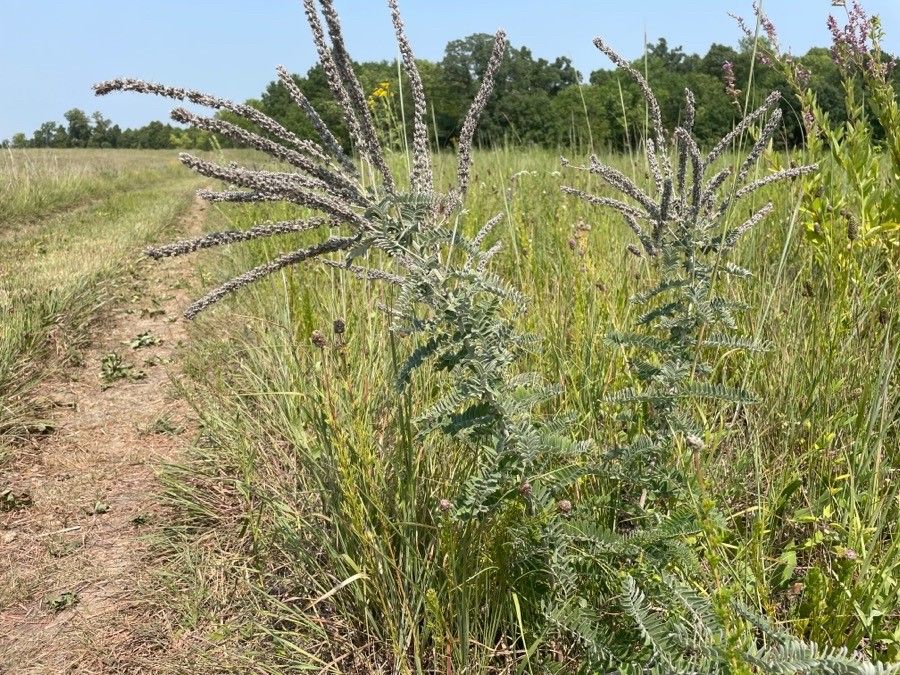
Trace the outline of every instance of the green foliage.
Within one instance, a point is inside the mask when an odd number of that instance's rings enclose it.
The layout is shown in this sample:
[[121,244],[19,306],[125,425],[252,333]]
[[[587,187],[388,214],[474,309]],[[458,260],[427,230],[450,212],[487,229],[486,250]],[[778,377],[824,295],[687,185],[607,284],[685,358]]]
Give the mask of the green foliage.
[[73,147],[86,147],[91,136],[91,131],[90,122],[86,114],[79,109],[74,108],[66,112],[64,116],[68,125],[66,130],[69,144]]
[[[834,43],[830,54],[815,53],[799,60],[769,44],[764,51],[791,87],[801,106],[808,153],[813,156],[827,155],[820,173],[804,179],[803,221],[807,236],[816,253],[823,275],[841,289],[859,278],[860,252],[869,249],[879,250],[890,260],[895,260],[900,244],[900,115],[893,59],[881,49],[884,33],[879,18],[867,16],[857,0],[847,9],[847,24],[842,29],[837,18],[828,17]],[[827,88],[821,85],[822,77],[828,77]],[[837,101],[841,102],[839,115],[834,108]]]
[[104,389],[109,387],[119,380],[138,380],[146,377],[146,373],[141,370],[135,370],[134,365],[127,362],[119,353],[113,352],[104,356],[101,360],[100,378]]
[[76,606],[80,601],[79,595],[73,591],[65,591],[47,599],[47,605],[52,612],[57,613],[70,609]]
[[[727,356],[734,351],[762,352],[763,329],[750,327],[744,309],[765,306],[761,327],[774,303],[739,281],[765,274],[774,294],[788,260],[789,240],[774,272],[764,243],[749,253],[739,248],[774,205],[753,208],[741,223],[737,205],[774,183],[801,178],[813,167],[781,168],[774,149],[780,118],[772,97],[701,157],[697,133],[715,127],[685,96],[679,126],[671,135],[662,126],[676,108],[656,100],[632,66],[611,54],[633,85],[615,83],[623,109],[621,131],[644,147],[647,180],[631,178],[593,156],[582,180],[567,191],[618,211],[641,244],[599,284],[589,259],[576,264],[564,255],[556,200],[545,198],[541,220],[525,207],[536,196],[525,186],[514,211],[501,184],[512,254],[506,262],[487,241],[498,218],[469,235],[491,212],[475,193],[462,214],[451,199],[416,189],[373,191],[378,203],[367,203],[345,259],[326,263],[389,287],[376,290],[335,277],[323,292],[320,277],[283,275],[277,285],[245,292],[247,325],[223,319],[203,335],[217,358],[198,352],[191,374],[197,379],[205,439],[195,466],[171,482],[172,498],[196,530],[240,529],[241,575],[249,577],[260,638],[286,669],[339,665],[348,671],[373,662],[399,671],[488,672],[532,668],[537,672],[746,672],[873,673],[890,671],[847,654],[871,634],[888,643],[895,557],[888,518],[877,515],[877,505],[896,513],[894,487],[885,489],[882,468],[896,410],[886,410],[897,354],[885,327],[881,379],[869,392],[878,405],[858,408],[859,438],[877,439],[851,475],[872,480],[874,500],[853,487],[844,526],[866,543],[888,576],[873,594],[854,581],[877,576],[854,568],[842,533],[825,550],[822,527],[806,530],[794,503],[801,483],[790,481],[770,504],[749,490],[741,470],[723,471],[731,444],[760,431],[745,420],[754,415],[745,381],[781,375],[751,369],[742,379]],[[837,626],[838,618],[812,618],[840,605],[846,629],[815,637],[848,645],[821,648],[770,626],[757,610],[777,616],[786,608],[773,602],[774,589],[790,588],[798,569],[796,544],[778,549],[778,540],[799,533],[810,536],[807,588],[797,615],[811,624]],[[821,506],[844,487],[839,476],[811,496],[810,518],[818,525],[839,515]],[[687,57],[661,43],[650,55],[661,72],[685,72]],[[801,392],[807,415],[819,408],[818,380]],[[258,241],[242,261],[273,258],[269,241]],[[312,328],[323,316],[343,327],[331,340]],[[721,491],[711,491],[703,473],[712,468],[729,477]],[[585,192],[596,177],[627,200]],[[526,328],[547,328],[553,339],[536,350]],[[751,138],[749,156],[733,161],[723,153]],[[609,334],[606,352],[592,340],[611,323],[625,328]],[[548,302],[525,314],[523,288]],[[804,331],[786,337],[772,358],[791,352]],[[377,306],[389,315],[391,337],[381,337]],[[747,451],[761,484],[762,448]],[[298,215],[295,206],[261,211],[284,219]],[[479,50],[477,41],[459,46],[463,61]],[[748,611],[732,598],[751,598],[757,607]],[[774,170],[755,178],[761,158]],[[605,303],[596,302],[608,283],[614,289]],[[243,338],[235,344],[216,340],[219,334]],[[824,449],[817,456],[823,464],[835,459]],[[611,351],[627,359],[621,371]],[[575,239],[575,256],[588,247]]]
[[[203,416],[204,437],[190,466],[169,477],[188,526],[183,535],[184,583],[198,594],[199,612],[217,626],[232,623],[241,639],[229,647],[276,671],[343,657],[342,663],[382,663],[484,672],[499,664],[542,672],[576,672],[577,663],[626,663],[639,636],[621,606],[622,568],[629,572],[655,612],[672,625],[694,620],[652,576],[660,568],[709,602],[725,634],[706,632],[724,650],[722,672],[754,672],[744,654],[765,644],[729,602],[738,597],[794,635],[890,661],[885,641],[895,629],[890,543],[896,517],[895,484],[888,482],[896,424],[896,371],[878,355],[894,319],[879,325],[878,309],[897,289],[887,283],[878,302],[860,316],[855,339],[837,330],[833,305],[802,296],[808,249],[792,246],[785,279],[779,282],[777,258],[792,204],[788,191],[773,192],[780,217],[758,232],[750,230],[732,256],[755,277],[722,289],[753,308],[773,306],[759,330],[759,309],[735,315],[748,346],[770,347],[754,354],[746,385],[765,404],[742,407],[733,426],[734,407],[694,401],[705,416],[705,450],[679,449],[673,478],[695,473],[694,503],[669,516],[649,489],[644,506],[656,502],[657,512],[635,533],[641,490],[626,487],[647,472],[648,437],[640,433],[641,408],[601,403],[607,393],[634,383],[621,349],[605,344],[608,328],[655,337],[635,326],[638,306],[627,299],[659,284],[648,257],[609,254],[624,247],[626,233],[609,213],[555,196],[557,159],[551,152],[479,152],[475,164],[492,177],[470,195],[469,212],[457,227],[470,240],[503,204],[505,180],[524,171],[509,194],[509,220],[498,223],[483,247],[501,239],[505,245],[490,261],[493,273],[520,281],[532,309],[519,316],[513,303],[501,303],[501,316],[547,339],[521,352],[512,373],[538,371],[562,391],[536,408],[542,430],[572,444],[575,437],[597,439],[572,461],[554,464],[550,494],[520,484],[490,515],[464,521],[454,515],[471,483],[474,450],[485,446],[435,432],[418,436],[412,420],[446,393],[450,375],[423,360],[399,396],[395,384],[406,357],[427,341],[425,334],[387,333],[393,319],[376,306],[396,307],[397,285],[376,286],[332,271],[328,281],[316,267],[296,270],[235,298],[232,311],[213,312],[194,330],[188,347],[192,400]],[[226,259],[201,261],[203,279],[225,279],[287,247],[310,242],[302,235],[289,241],[234,247]],[[293,216],[286,206],[231,207],[211,215],[239,228]],[[590,565],[570,577],[549,563],[557,541],[561,550],[593,545]],[[347,322],[340,344],[329,336],[323,350],[308,343],[314,327],[327,334],[335,316]],[[579,217],[592,222],[583,256],[567,244]],[[556,575],[588,596],[556,601],[548,584]],[[742,382],[743,357],[714,368],[731,385]],[[304,607],[360,572],[366,573],[304,614]],[[220,599],[220,585],[187,580],[220,578],[223,569],[236,570]],[[200,534],[214,551],[197,560],[193,538]],[[602,160],[626,169],[628,159],[606,154]],[[385,264],[376,251],[355,265]],[[587,188],[590,175],[574,171],[570,178]],[[544,535],[550,520],[563,526],[558,535]],[[853,604],[875,620],[866,629]],[[557,502],[568,499],[571,515],[559,515]],[[525,631],[520,629],[512,594],[516,594]],[[855,549],[859,557],[851,562],[839,547]],[[784,554],[793,538],[797,564]],[[601,594],[583,580],[605,581]],[[438,157],[438,168],[449,175],[447,157]],[[383,645],[378,654],[359,645]],[[174,602],[190,604],[182,592]]]
[[157,345],[161,344],[162,340],[151,332],[150,331],[146,331],[139,334],[130,340],[129,340],[124,343],[132,349],[138,349]]

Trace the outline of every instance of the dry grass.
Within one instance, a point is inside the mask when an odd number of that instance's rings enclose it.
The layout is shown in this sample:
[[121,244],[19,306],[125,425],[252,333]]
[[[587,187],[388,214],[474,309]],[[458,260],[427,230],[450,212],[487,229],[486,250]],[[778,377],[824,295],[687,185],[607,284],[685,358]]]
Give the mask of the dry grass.
[[[0,217],[0,313],[4,317],[0,331],[0,463],[6,446],[41,428],[44,423],[34,398],[34,388],[58,365],[75,359],[90,325],[115,291],[110,282],[124,278],[137,260],[144,245],[168,233],[191,198],[190,190],[198,181],[184,174],[171,156],[158,153],[112,153],[88,152],[80,159],[72,152],[15,151],[9,154],[0,172],[0,202],[6,210]],[[34,195],[51,196],[35,200]]]
[[[90,334],[78,365],[60,371],[36,386],[36,396],[57,403],[47,416],[53,433],[18,447],[0,476],[0,484],[13,486],[17,494],[28,494],[29,503],[2,515],[0,527],[10,546],[3,546],[0,566],[0,662],[18,673],[97,672],[160,672],[176,639],[167,629],[166,612],[137,589],[150,587],[152,566],[144,536],[167,517],[158,500],[157,470],[161,462],[176,460],[191,426],[184,402],[173,396],[169,384],[176,353],[185,336],[184,324],[176,319],[187,297],[184,288],[188,268],[179,260],[159,267],[141,264],[115,279],[119,299]],[[116,352],[132,365],[129,377],[105,383],[101,375],[104,356]],[[202,226],[203,204],[197,204],[188,220],[180,220],[178,230],[198,231]],[[134,348],[137,335],[154,336],[145,346]]]

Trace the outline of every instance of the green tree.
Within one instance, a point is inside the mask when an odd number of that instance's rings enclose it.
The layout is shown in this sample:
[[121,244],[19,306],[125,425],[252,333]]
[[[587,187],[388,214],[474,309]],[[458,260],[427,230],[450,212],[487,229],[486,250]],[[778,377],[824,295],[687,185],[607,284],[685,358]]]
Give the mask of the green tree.
[[81,109],[73,108],[66,112],[64,116],[68,124],[67,131],[70,147],[86,147],[91,139],[91,128],[88,116]]
[[[506,139],[529,143],[556,143],[559,126],[552,118],[550,100],[568,87],[578,83],[578,74],[568,58],[558,57],[552,63],[544,59],[535,59],[529,49],[508,47],[503,63],[497,75],[493,99],[489,101],[481,121],[477,138],[479,143],[485,144]],[[455,121],[451,136],[457,132],[488,63],[493,43],[493,36],[486,34],[475,34],[448,43],[441,65],[448,95],[443,104],[449,118]]]
[[68,137],[65,128],[53,121],[46,121],[38,129],[34,131],[31,146],[44,148],[51,147],[66,147],[68,143]]
[[170,125],[157,121],[153,121],[136,131],[138,147],[152,149],[162,149],[172,147],[170,139],[172,134],[176,129]]
[[91,115],[92,123],[90,137],[88,144],[90,147],[105,148],[115,147],[110,134],[112,126],[112,122],[104,117],[98,110]]
[[114,124],[107,132],[107,137],[112,148],[113,147],[120,147],[120,143],[122,134],[122,131],[118,124]]
[[[615,70],[595,70],[584,85],[568,57],[536,58],[527,47],[509,47],[497,78],[495,93],[484,112],[476,141],[480,146],[501,143],[619,150],[637,146],[646,135],[646,105],[634,81]],[[755,108],[772,89],[781,91],[784,126],[775,142],[779,146],[795,146],[804,142],[799,102],[784,76],[761,60],[751,38],[742,39],[737,48],[713,43],[704,56],[689,54],[661,39],[647,45],[645,53],[632,64],[646,76],[657,93],[665,126],[678,126],[683,115],[683,89],[689,88],[702,98],[694,128],[699,144],[708,146],[729,130],[746,105]],[[441,62],[417,61],[428,101],[429,138],[438,148],[454,145],[470,102],[477,91],[493,46],[493,35],[475,34],[448,43]],[[46,121],[23,144],[41,147],[202,148],[233,145],[229,140],[157,122],[124,131],[97,111],[90,116],[75,108],[65,113],[66,126]],[[411,135],[410,92],[406,79],[398,89],[396,61],[373,61],[353,64],[367,97],[387,81],[387,96],[379,96],[376,116],[387,143],[403,148],[401,126],[405,116],[407,138]],[[846,119],[845,100],[840,74],[828,48],[813,48],[797,60],[809,74],[809,84],[824,112],[838,124]],[[320,64],[301,75],[292,75],[295,83],[313,105],[346,149],[351,143],[338,105],[334,100]],[[258,99],[246,100],[300,136],[316,138],[312,126],[279,80],[270,82]],[[739,93],[734,101],[726,91],[722,65],[731,63]],[[216,117],[250,129],[253,123],[226,111],[218,111]],[[870,110],[876,142],[885,134]],[[894,86],[900,89],[900,67],[893,71]],[[401,116],[401,95],[407,115]]]

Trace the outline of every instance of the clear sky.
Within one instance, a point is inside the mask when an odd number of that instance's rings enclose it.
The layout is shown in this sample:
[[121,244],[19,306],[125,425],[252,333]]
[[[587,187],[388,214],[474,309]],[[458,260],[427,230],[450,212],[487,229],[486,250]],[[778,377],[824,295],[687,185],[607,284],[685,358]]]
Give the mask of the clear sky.
[[[126,75],[199,89],[237,100],[257,96],[274,76],[274,67],[280,63],[302,74],[314,63],[314,52],[299,0],[0,0],[0,140],[22,130],[28,135],[45,120],[63,121],[63,112],[73,107],[99,111],[123,127],[140,126],[154,119],[166,120],[171,105],[158,98],[125,93],[95,99],[89,87],[97,81]],[[645,30],[650,42],[664,36],[671,46],[703,54],[712,42],[736,45],[741,34],[727,12],[751,16],[750,0],[637,0],[614,2],[607,0],[399,0],[417,57],[439,61],[447,41],[478,32],[491,32],[505,27],[514,46],[527,45],[537,57],[569,56],[584,75],[609,64],[590,43],[599,34],[630,59],[641,54]],[[382,0],[336,0],[352,56],[359,61],[395,58],[390,17]],[[826,0],[767,0],[763,6],[777,24],[782,44],[797,53],[830,42],[825,20],[829,12],[844,12]],[[868,12],[880,14],[887,33],[886,50],[900,53],[900,0],[863,0]]]

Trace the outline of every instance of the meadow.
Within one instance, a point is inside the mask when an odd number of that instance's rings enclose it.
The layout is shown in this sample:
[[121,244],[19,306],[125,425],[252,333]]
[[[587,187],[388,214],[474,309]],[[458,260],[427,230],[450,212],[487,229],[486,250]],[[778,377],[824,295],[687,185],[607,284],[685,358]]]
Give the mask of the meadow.
[[[491,577],[491,558],[504,543],[486,537],[473,552],[467,543],[441,540],[439,506],[468,469],[464,447],[411,435],[409,411],[423,408],[439,384],[425,375],[404,395],[395,394],[393,371],[410,347],[387,330],[389,319],[376,305],[392,301],[387,289],[316,266],[299,266],[240,292],[231,302],[193,322],[183,364],[190,383],[184,392],[198,416],[200,433],[183,464],[167,469],[165,498],[175,512],[161,547],[166,604],[174,604],[181,629],[207,638],[210,667],[257,665],[268,672],[350,672],[340,663],[391,661],[408,652],[423,664],[449,659],[477,672],[520,662],[514,646],[490,643],[499,623],[516,622],[516,590]],[[843,286],[817,263],[798,220],[799,186],[774,194],[777,215],[750,237],[739,262],[756,272],[752,281],[734,293],[752,309],[741,318],[741,331],[770,345],[766,352],[718,362],[728,380],[743,383],[760,399],[756,406],[705,406],[713,440],[693,461],[700,491],[692,497],[699,514],[715,504],[721,522],[713,536],[692,535],[691,543],[709,563],[703,574],[705,588],[740,599],[801,636],[893,660],[898,641],[898,481],[897,277],[878,274],[877,252],[860,252],[853,279]],[[121,285],[142,244],[162,239],[198,184],[164,152],[37,153],[16,151],[6,171],[30,172],[26,190],[47,190],[48,202],[4,224],[3,426],[7,440],[40,430],[41,410],[28,395],[49,371],[72,358],[109,301],[135,290]],[[507,216],[494,237],[505,244],[497,266],[531,301],[521,323],[540,338],[527,357],[528,366],[561,388],[556,407],[575,412],[568,434],[609,447],[621,442],[630,418],[605,397],[628,380],[624,352],[603,339],[635,318],[628,297],[647,283],[648,264],[627,252],[628,232],[615,217],[558,193],[563,170],[552,152],[510,149],[478,152],[464,228],[473,229],[498,212]],[[201,256],[197,289],[257,264],[289,244],[268,241]],[[222,207],[211,210],[206,229],[237,229],[290,216],[289,207]],[[639,159],[619,154],[608,159],[627,173],[641,170]],[[438,155],[436,163],[445,181],[452,170],[452,157]],[[315,331],[326,337],[324,347],[310,341]],[[466,579],[464,587],[452,588],[448,579]]]
[[[177,510],[164,544],[165,581],[183,629],[212,639],[208,659],[269,665],[277,672],[327,667],[334,654],[367,662],[388,647],[424,660],[452,657],[487,668],[515,652],[489,641],[497,623],[514,619],[516,592],[491,578],[491,538],[476,551],[440,539],[438,504],[468,470],[464,450],[436,439],[398,442],[409,432],[409,411],[422,408],[438,385],[425,376],[403,397],[394,393],[393,370],[409,347],[387,330],[388,317],[375,306],[392,301],[386,289],[314,266],[300,266],[243,291],[225,307],[195,321],[183,361],[191,385],[183,392],[197,411],[201,432],[184,463],[168,470],[166,498]],[[775,194],[776,216],[752,235],[739,261],[756,272],[751,283],[734,291],[753,310],[742,317],[741,332],[769,343],[768,352],[717,363],[729,380],[744,382],[760,401],[735,413],[734,406],[705,407],[713,439],[691,467],[698,474],[697,510],[714,503],[723,522],[714,539],[697,536],[692,542],[710,562],[703,575],[708,588],[734,596],[819,643],[893,656],[897,649],[898,483],[897,277],[878,275],[874,252],[860,254],[853,282],[843,287],[816,263],[798,220],[799,187]],[[164,152],[15,152],[5,171],[29,172],[25,190],[46,191],[47,202],[4,222],[3,426],[7,439],[40,429],[40,412],[28,395],[48,370],[66,364],[117,291],[141,245],[163,237],[198,183]],[[575,412],[570,433],[608,447],[621,441],[628,416],[604,398],[628,379],[624,352],[603,338],[634,319],[629,296],[644,285],[649,266],[626,251],[627,232],[617,219],[558,193],[563,170],[555,153],[510,149],[477,153],[465,227],[471,229],[498,212],[508,216],[495,236],[505,244],[497,265],[530,299],[531,309],[520,318],[527,330],[541,337],[528,356],[529,366],[560,387],[558,407]],[[278,241],[203,254],[196,277],[209,284],[265,260],[288,243]],[[206,229],[232,229],[289,216],[287,207],[223,207],[211,210]],[[611,157],[626,173],[641,169],[637,158]],[[435,157],[444,179],[452,169],[450,156]],[[430,656],[414,643],[427,625]],[[467,588],[447,588],[448,567]],[[327,337],[323,348],[310,341],[315,331]],[[502,616],[471,612],[489,606]],[[364,620],[348,627],[344,613]]]
[[[10,151],[4,172],[2,308],[11,319],[0,338],[0,431],[10,446],[54,430],[40,425],[39,386],[103,326],[104,307],[142,298],[128,271],[140,247],[166,241],[201,183],[253,189],[209,194],[203,229],[217,235],[148,251],[157,258],[242,241],[191,257],[194,297],[236,278],[186,310],[193,318],[173,364],[173,394],[189,403],[195,415],[180,458],[162,468],[158,498],[167,511],[154,531],[152,582],[137,590],[169,628],[144,635],[160,671],[290,673],[887,673],[900,667],[900,552],[898,272],[900,113],[885,69],[846,70],[848,123],[831,121],[805,93],[795,62],[771,52],[804,105],[807,144],[783,150],[777,97],[770,97],[704,158],[691,136],[695,99],[686,93],[678,129],[666,133],[646,81],[598,39],[597,45],[647,96],[642,141],[627,152],[498,147],[473,150],[469,111],[457,152],[431,152],[411,54],[397,14],[395,26],[414,100],[412,141],[395,115],[380,129],[375,102],[338,98],[360,156],[351,159],[320,129],[323,146],[306,145],[251,109],[208,98],[201,102],[249,119],[248,127],[180,111],[177,119],[265,151],[219,150],[181,160],[210,179],[202,182],[161,153]],[[197,101],[201,96],[128,79],[98,84],[98,94],[130,89]],[[482,83],[487,92],[506,44],[499,32]],[[870,87],[880,128],[854,96],[858,84]],[[332,240],[338,221],[309,221],[312,206],[336,218],[354,236]],[[298,250],[305,264],[260,266]]]
[[[409,346],[388,331],[389,318],[375,306],[392,302],[386,289],[313,266],[294,270],[240,292],[229,309],[198,318],[184,365],[193,382],[187,392],[204,429],[190,462],[168,474],[168,494],[185,518],[170,541],[172,597],[181,600],[180,613],[238,647],[238,662],[269,663],[281,673],[313,669],[345,673],[377,661],[402,662],[413,672],[445,660],[468,672],[520,672],[524,650],[493,642],[500,624],[517,624],[519,587],[492,575],[494,557],[510,544],[485,535],[473,551],[470,542],[444,540],[439,507],[469,469],[466,449],[435,439],[418,439],[409,428],[410,411],[423,409],[439,385],[426,375],[402,397],[395,393],[393,372]],[[713,595],[739,599],[798,635],[892,661],[898,653],[898,481],[897,274],[878,275],[877,253],[860,253],[852,282],[843,286],[815,261],[799,221],[800,187],[774,193],[775,216],[751,236],[737,262],[755,271],[752,282],[733,292],[752,309],[741,318],[740,332],[768,344],[767,351],[747,357],[723,354],[715,369],[759,397],[753,406],[703,406],[712,441],[690,460],[698,491],[690,497],[698,518],[717,510],[716,526],[688,537],[706,562],[699,583]],[[603,339],[635,318],[629,296],[647,284],[648,264],[627,252],[628,233],[617,219],[559,194],[561,168],[555,153],[500,149],[478,154],[465,227],[473,230],[497,212],[508,215],[495,237],[505,244],[498,266],[531,300],[522,324],[541,338],[528,356],[528,366],[561,388],[554,406],[575,412],[567,433],[610,448],[621,442],[631,418],[605,398],[629,380],[624,352]],[[256,243],[203,258],[205,277],[223,279],[269,258],[282,246]],[[288,216],[283,208],[217,208],[210,227],[228,229]],[[643,169],[626,155],[610,158],[626,172]],[[609,503],[609,518],[623,506]]]
[[0,169],[0,313],[3,317],[0,342],[0,459],[5,445],[39,430],[47,424],[34,400],[36,386],[55,368],[77,357],[78,348],[84,341],[94,323],[118,290],[114,282],[122,280],[140,257],[141,247],[169,231],[181,212],[191,203],[191,189],[197,181],[183,173],[175,158],[154,152],[115,153],[85,150],[28,151],[5,151]]

